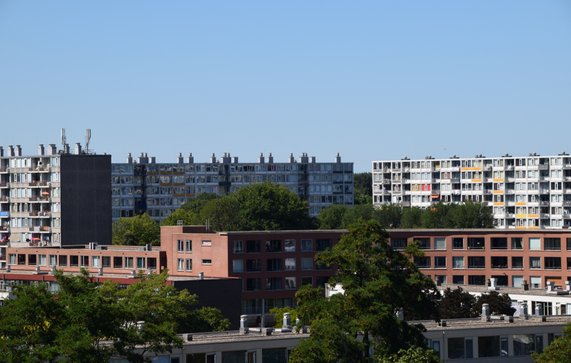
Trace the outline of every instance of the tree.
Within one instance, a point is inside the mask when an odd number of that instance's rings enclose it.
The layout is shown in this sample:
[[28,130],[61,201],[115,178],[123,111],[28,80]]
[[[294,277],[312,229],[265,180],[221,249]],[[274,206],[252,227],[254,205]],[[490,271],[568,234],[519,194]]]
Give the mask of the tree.
[[232,231],[241,230],[243,225],[245,224],[240,215],[240,211],[241,207],[239,202],[235,196],[231,194],[222,198],[212,199],[203,206],[200,212],[201,221],[214,230],[221,230]]
[[418,228],[422,227],[422,215],[423,211],[420,208],[414,207],[408,208],[403,209],[401,221],[401,228]]
[[501,294],[496,291],[491,291],[488,293],[484,293],[478,297],[477,301],[474,307],[474,316],[478,316],[481,312],[482,305],[485,303],[489,304],[491,314],[498,315],[506,315],[511,316],[515,313],[516,309],[512,307],[511,299],[508,294],[505,293]]
[[183,225],[191,225],[197,223],[198,217],[196,213],[190,209],[183,208],[179,208],[174,211],[167,217],[161,222],[161,225],[166,226],[173,226],[178,224],[178,221],[182,221]]
[[465,291],[461,287],[457,287],[454,291],[448,288],[444,291],[442,298],[438,304],[439,317],[442,319],[448,319],[465,318],[476,317],[480,314],[476,310],[476,297]]
[[355,205],[372,205],[372,172],[365,172],[361,173],[354,173],[354,199]]
[[412,346],[424,347],[424,339],[422,335],[422,327],[413,326],[398,318],[396,313],[401,311],[406,318],[427,318],[433,316],[435,309],[435,302],[438,294],[432,281],[423,275],[416,267],[410,258],[392,249],[387,242],[387,235],[377,222],[368,221],[359,223],[349,228],[349,232],[330,250],[319,253],[316,259],[318,263],[336,267],[336,273],[330,280],[331,284],[341,283],[345,293],[335,295],[328,299],[324,298],[319,290],[306,287],[301,288],[296,295],[298,306],[298,314],[303,324],[311,324],[311,335],[296,348],[292,358],[294,362],[363,362],[370,361],[369,353],[373,347],[376,356],[390,355]]
[[403,349],[399,350],[399,352],[388,357],[382,357],[376,361],[379,363],[439,363],[440,361],[438,357],[433,350],[428,348],[414,347],[410,347],[407,349]]
[[317,217],[317,221],[320,229],[336,229],[343,228],[343,221],[345,214],[349,213],[350,207],[346,205],[331,205],[322,209]]
[[481,203],[469,202],[465,202],[463,205],[457,205],[451,209],[451,219],[453,224],[452,228],[489,228],[493,227],[493,215],[492,208],[485,206]]
[[139,281],[121,290],[113,283],[96,284],[89,277],[85,270],[81,275],[73,276],[56,275],[59,291],[51,293],[46,284],[40,284],[15,287],[15,299],[6,301],[5,305],[0,307],[0,358],[4,362],[97,362],[108,361],[112,355],[123,355],[133,362],[142,362],[145,352],[161,353],[183,345],[178,333],[182,327],[181,323],[190,320],[195,322],[197,328],[212,327],[226,327],[220,314],[211,308],[194,310],[196,298],[186,290],[178,291],[166,284],[167,274],[141,276]]
[[571,362],[571,325],[567,325],[564,332],[564,335],[555,339],[546,347],[542,353],[533,353],[532,356],[533,360],[537,363],[552,363]]
[[157,245],[160,241],[160,227],[147,213],[133,217],[121,218],[113,223],[112,230],[112,243],[122,245],[143,245],[150,243]]

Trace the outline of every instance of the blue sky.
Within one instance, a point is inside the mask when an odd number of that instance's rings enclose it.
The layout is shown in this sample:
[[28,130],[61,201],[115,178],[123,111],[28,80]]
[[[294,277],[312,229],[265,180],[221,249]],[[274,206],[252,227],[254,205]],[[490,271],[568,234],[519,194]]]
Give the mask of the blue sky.
[[179,152],[194,154],[196,161],[207,161],[213,152],[219,157],[226,151],[244,161],[256,161],[259,154],[272,152],[276,161],[286,161],[291,152],[297,157],[305,152],[321,161],[333,160],[338,152],[344,161],[354,161],[356,171],[370,171],[372,160],[432,155],[436,157],[540,153],[553,154],[571,150],[571,0],[333,1],[190,1],[18,1],[0,0],[0,145],[21,144],[26,154],[34,154],[37,144],[59,143],[60,129],[65,127],[69,143],[83,142],[86,127],[92,129],[91,147],[98,153],[110,153],[118,163],[130,152],[137,156],[142,150],[164,162],[174,161]]

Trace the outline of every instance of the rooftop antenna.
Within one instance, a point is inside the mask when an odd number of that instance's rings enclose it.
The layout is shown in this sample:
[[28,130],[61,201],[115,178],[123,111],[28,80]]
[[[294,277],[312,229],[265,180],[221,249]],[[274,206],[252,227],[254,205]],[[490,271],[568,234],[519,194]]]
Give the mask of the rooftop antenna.
[[89,153],[89,145],[91,137],[91,129],[89,128],[87,129],[86,130],[86,134],[85,151],[88,155]]
[[65,150],[65,146],[67,142],[66,141],[65,128],[61,128],[61,137],[62,149]]

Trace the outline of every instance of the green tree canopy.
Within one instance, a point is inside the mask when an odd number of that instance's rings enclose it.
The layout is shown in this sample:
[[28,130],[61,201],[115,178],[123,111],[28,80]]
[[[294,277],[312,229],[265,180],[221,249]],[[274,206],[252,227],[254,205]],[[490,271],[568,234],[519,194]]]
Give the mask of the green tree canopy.
[[552,363],[571,362],[571,325],[567,325],[564,332],[564,335],[555,339],[546,347],[542,353],[533,353],[532,356],[533,360],[537,363]]
[[189,294],[187,290],[178,291],[166,284],[166,274],[142,276],[140,281],[121,290],[113,283],[96,284],[85,273],[75,276],[65,276],[60,273],[56,275],[59,290],[51,293],[46,284],[17,286],[14,291],[15,299],[6,301],[0,308],[0,360],[4,362],[104,362],[114,355],[123,355],[133,362],[143,361],[143,354],[147,352],[162,353],[182,345],[181,338],[176,334],[180,332],[181,323],[193,318],[198,328],[211,327],[227,327],[227,321],[215,312],[204,314],[195,309],[196,297]]
[[492,290],[479,296],[474,307],[474,316],[478,316],[481,312],[482,305],[485,303],[489,304],[491,314],[496,315],[506,315],[511,316],[515,313],[516,309],[512,307],[512,303],[511,299],[508,294],[504,293],[501,294],[496,291]]
[[480,314],[476,310],[476,302],[477,300],[475,296],[464,290],[460,287],[453,290],[449,288],[445,289],[441,300],[440,300],[438,304],[439,317],[442,319],[448,319],[465,318],[476,317]]
[[160,242],[160,227],[147,213],[133,217],[121,218],[113,223],[112,228],[112,243],[119,245],[143,245],[150,243],[157,246]]
[[373,347],[376,355],[381,356],[389,355],[412,346],[425,346],[421,327],[412,326],[397,317],[397,312],[402,311],[407,318],[427,318],[433,316],[438,293],[432,281],[419,271],[410,258],[395,251],[388,245],[386,233],[377,222],[361,222],[349,228],[349,232],[330,250],[322,252],[317,256],[317,263],[336,267],[336,274],[331,278],[330,283],[341,283],[345,292],[326,299],[320,290],[307,287],[300,289],[296,296],[298,304],[297,312],[303,324],[311,324],[311,333],[309,338],[301,342],[292,355],[293,362],[363,362],[370,361],[369,348]]
[[354,201],[355,205],[372,205],[372,172],[364,172],[362,173],[354,173]]

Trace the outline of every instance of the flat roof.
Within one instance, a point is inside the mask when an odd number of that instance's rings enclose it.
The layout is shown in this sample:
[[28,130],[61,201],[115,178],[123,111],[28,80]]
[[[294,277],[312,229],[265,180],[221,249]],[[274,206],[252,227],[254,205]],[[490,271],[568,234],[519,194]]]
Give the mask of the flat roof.
[[500,316],[492,316],[490,321],[482,320],[480,317],[476,318],[454,319],[441,319],[446,322],[446,326],[443,327],[441,323],[431,320],[409,321],[410,324],[421,323],[428,331],[443,330],[472,329],[479,329],[495,327],[527,327],[553,325],[565,325],[571,323],[571,316],[561,315],[554,315],[552,316],[544,316],[545,320],[544,322],[540,316],[531,316],[527,319],[520,317],[514,317],[512,322],[509,321],[507,315],[502,321]]

